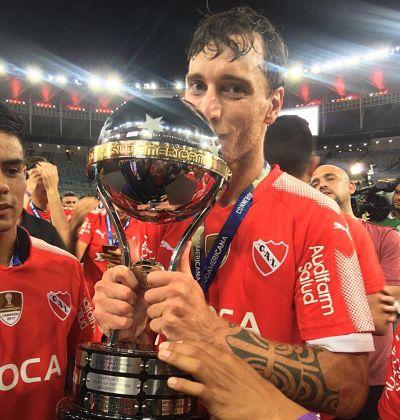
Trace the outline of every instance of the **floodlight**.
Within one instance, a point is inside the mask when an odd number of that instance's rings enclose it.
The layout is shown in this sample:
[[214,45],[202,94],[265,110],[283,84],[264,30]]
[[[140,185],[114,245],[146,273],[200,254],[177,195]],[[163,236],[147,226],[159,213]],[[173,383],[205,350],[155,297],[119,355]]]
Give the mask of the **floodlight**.
[[105,83],[106,88],[111,91],[113,92],[117,92],[121,91],[123,83],[120,77],[116,75],[110,75],[107,79]]
[[29,80],[33,83],[35,83],[39,82],[43,79],[43,75],[40,69],[36,67],[28,67],[26,71],[26,75]]
[[292,79],[299,79],[303,74],[303,68],[300,66],[294,66],[296,67],[293,67],[287,72],[287,76]]
[[67,79],[66,76],[62,75],[59,75],[55,76],[55,78],[56,83],[57,83],[61,85],[65,85],[67,83]]
[[0,75],[3,75],[7,73],[7,67],[4,63],[0,62]]
[[150,89],[155,90],[157,89],[157,84],[155,82],[151,82],[150,85]]
[[92,75],[89,80],[88,83],[89,88],[95,91],[100,89],[102,86],[102,81],[98,76]]
[[359,162],[358,162],[354,164],[350,167],[350,173],[353,175],[357,175],[362,174],[365,170],[365,168],[363,164]]
[[178,90],[182,90],[184,88],[184,84],[180,81],[176,81],[178,82],[175,82],[175,88]]

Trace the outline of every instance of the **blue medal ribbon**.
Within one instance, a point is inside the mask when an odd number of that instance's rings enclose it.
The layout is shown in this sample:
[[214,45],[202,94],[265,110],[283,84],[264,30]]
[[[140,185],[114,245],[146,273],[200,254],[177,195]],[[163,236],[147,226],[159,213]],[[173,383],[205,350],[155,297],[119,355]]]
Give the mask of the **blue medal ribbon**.
[[251,184],[239,197],[221,230],[218,235],[210,251],[206,258],[204,248],[200,247],[195,248],[194,257],[194,275],[204,292],[207,292],[214,279],[219,268],[239,227],[249,210],[253,202],[253,194],[254,188]]
[[[193,243],[193,248],[192,271],[194,277],[198,282],[202,288],[202,290],[206,293],[214,280],[218,270],[225,256],[236,233],[253,203],[253,192],[258,183],[267,176],[270,171],[270,166],[266,161],[263,170],[258,179],[251,185],[242,192],[217,237],[212,247],[207,256],[205,252],[205,246],[200,245],[202,241],[198,238]],[[202,229],[204,232],[204,224]]]
[[41,217],[37,209],[33,203],[34,202],[30,201],[29,205],[31,209],[31,210],[35,217],[41,219]]
[[[119,245],[118,240],[113,238],[112,227],[111,228],[111,223],[108,213],[106,216],[107,241],[108,245],[112,245],[118,247]],[[128,227],[130,223],[131,219],[129,216],[124,226],[124,230],[126,230]]]

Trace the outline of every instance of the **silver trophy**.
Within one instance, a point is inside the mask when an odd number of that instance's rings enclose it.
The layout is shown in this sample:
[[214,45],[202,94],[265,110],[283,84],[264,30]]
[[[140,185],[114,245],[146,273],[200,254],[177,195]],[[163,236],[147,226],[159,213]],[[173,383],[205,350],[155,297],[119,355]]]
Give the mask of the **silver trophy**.
[[[115,228],[122,252],[123,264],[131,268],[143,289],[147,288],[146,276],[151,270],[164,270],[161,264],[153,260],[143,260],[132,262],[124,230],[115,210],[113,204],[138,220],[156,223],[171,223],[188,218],[194,218],[173,253],[168,270],[176,270],[187,242],[203,221],[218,197],[230,175],[229,169],[218,153],[217,136],[205,119],[191,106],[180,98],[162,98],[156,99],[136,98],[122,105],[106,122],[101,132],[98,143],[90,152],[88,159],[88,170],[96,181],[99,194]],[[107,343],[89,343],[79,346],[76,357],[71,395],[60,401],[57,410],[58,419],[135,419],[196,418],[194,400],[190,397],[172,390],[166,385],[169,376],[185,377],[189,375],[157,359],[156,348],[152,345],[135,343],[129,344],[118,343],[118,331],[113,331]]]

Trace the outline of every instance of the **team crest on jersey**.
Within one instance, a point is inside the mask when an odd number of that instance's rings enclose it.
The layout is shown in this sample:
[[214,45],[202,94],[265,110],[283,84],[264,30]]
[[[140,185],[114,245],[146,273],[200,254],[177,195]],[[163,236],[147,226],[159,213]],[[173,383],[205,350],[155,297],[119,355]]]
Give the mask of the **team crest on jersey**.
[[51,309],[56,316],[63,321],[67,318],[71,311],[71,295],[67,292],[52,292],[47,293],[48,301]]
[[23,296],[22,292],[16,291],[4,291],[0,293],[0,319],[5,325],[10,326],[14,326],[20,319],[22,314],[23,306]]
[[[212,247],[218,236],[218,234],[210,234],[205,236],[205,250],[207,257]],[[220,267],[222,267],[226,261],[229,255],[230,250],[231,246],[229,244],[229,247],[226,253],[221,262]]]
[[266,242],[260,239],[253,242],[252,253],[254,262],[257,268],[263,276],[267,276],[275,271],[282,265],[285,260],[288,253],[288,245],[281,241],[277,243],[271,240]]

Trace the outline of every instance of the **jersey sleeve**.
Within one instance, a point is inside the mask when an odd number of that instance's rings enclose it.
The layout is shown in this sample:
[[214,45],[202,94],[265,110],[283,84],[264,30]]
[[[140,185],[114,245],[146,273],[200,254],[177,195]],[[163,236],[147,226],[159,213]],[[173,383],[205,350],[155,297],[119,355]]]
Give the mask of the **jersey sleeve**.
[[89,214],[88,214],[78,233],[78,240],[80,240],[86,244],[88,245],[91,242],[92,238],[92,231],[94,224],[95,219],[95,215],[91,213]]
[[392,286],[400,286],[400,233],[393,229],[390,229],[383,238],[381,248],[381,257],[380,261],[385,277],[387,285]]
[[75,295],[76,314],[68,335],[68,353],[70,361],[74,357],[77,345],[89,341],[100,341],[101,337],[101,333],[99,328],[94,319],[92,303],[90,297],[86,284],[81,266],[77,261],[76,263],[76,272],[74,281],[72,287],[77,289],[77,293]]
[[378,405],[379,416],[383,420],[394,420],[400,418],[400,349],[399,326],[394,338],[392,350],[387,368],[386,380],[385,387]]
[[[356,336],[360,333],[374,331],[372,317],[369,309],[359,263],[346,221],[339,213],[332,209],[312,203],[308,207],[307,212],[302,212],[296,221],[295,240],[296,278],[294,299],[300,333],[303,340],[307,342],[335,337],[350,335]],[[345,350],[339,346],[336,351],[346,351],[351,352],[372,350],[370,346],[357,345],[357,338],[346,341]]]
[[385,277],[373,242],[370,234],[360,221],[356,219],[346,217],[354,243],[359,262],[364,283],[365,289],[367,295],[378,293],[385,287]]

